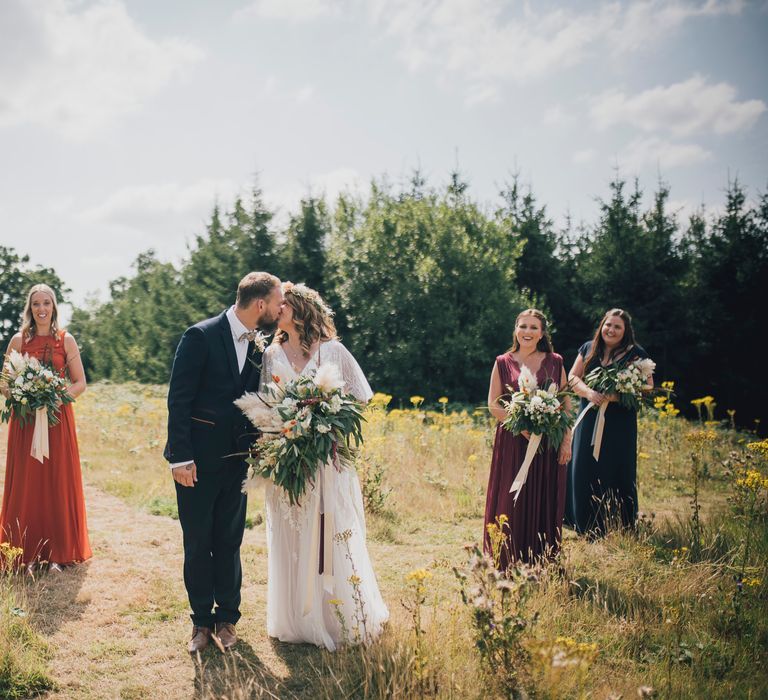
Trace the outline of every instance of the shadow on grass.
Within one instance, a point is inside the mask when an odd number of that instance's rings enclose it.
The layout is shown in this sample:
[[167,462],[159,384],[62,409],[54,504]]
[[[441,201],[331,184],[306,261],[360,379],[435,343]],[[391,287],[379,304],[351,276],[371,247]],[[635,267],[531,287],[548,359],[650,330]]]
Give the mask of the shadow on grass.
[[272,647],[285,663],[289,670],[288,677],[278,677],[263,662],[249,643],[241,639],[228,654],[222,654],[211,644],[199,659],[190,659],[195,666],[194,700],[217,700],[222,697],[231,700],[262,699],[297,700],[314,697],[311,686],[313,675],[308,656],[319,657],[320,652],[314,646],[285,644],[272,640]]
[[661,613],[658,604],[642,593],[624,590],[603,580],[586,576],[582,576],[570,581],[569,590],[571,596],[588,602],[597,607],[618,618],[639,619],[660,618]]
[[33,613],[31,620],[34,628],[46,637],[52,635],[64,624],[70,621],[80,619],[90,603],[90,598],[81,598],[80,592],[88,572],[89,562],[79,564],[67,567],[58,572],[47,572],[35,575],[34,579],[30,579],[25,582],[26,593]]

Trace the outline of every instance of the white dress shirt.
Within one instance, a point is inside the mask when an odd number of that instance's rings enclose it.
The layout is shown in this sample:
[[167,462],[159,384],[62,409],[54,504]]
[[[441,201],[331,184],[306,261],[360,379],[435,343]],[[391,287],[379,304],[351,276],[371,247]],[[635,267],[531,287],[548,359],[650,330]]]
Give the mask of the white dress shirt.
[[248,341],[246,338],[240,339],[243,334],[251,331],[239,319],[236,314],[234,304],[226,311],[226,317],[229,323],[232,332],[233,340],[237,357],[239,371],[242,372],[247,358]]
[[[238,364],[239,372],[242,372],[247,358],[248,342],[246,338],[240,339],[243,333],[249,332],[249,329],[240,321],[235,312],[235,306],[233,305],[227,310],[226,315],[227,320],[231,329]],[[181,466],[185,466],[194,463],[191,461],[175,463],[170,464],[171,469]]]

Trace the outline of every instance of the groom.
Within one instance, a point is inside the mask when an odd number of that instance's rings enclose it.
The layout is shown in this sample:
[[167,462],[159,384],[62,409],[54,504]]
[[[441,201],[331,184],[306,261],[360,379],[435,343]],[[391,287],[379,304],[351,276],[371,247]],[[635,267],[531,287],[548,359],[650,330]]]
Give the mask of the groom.
[[245,525],[246,497],[240,490],[248,468],[242,455],[250,446],[248,421],[232,403],[244,393],[258,389],[261,353],[254,345],[255,330],[268,334],[273,333],[282,309],[283,297],[280,280],[267,272],[251,272],[240,281],[234,306],[217,316],[190,327],[182,337],[175,354],[168,395],[168,439],[163,456],[170,464],[175,484],[184,548],[184,580],[192,612],[193,632],[187,649],[192,655],[202,651],[212,639],[221,650],[229,649],[237,640],[235,625],[240,617],[241,577],[240,549]]

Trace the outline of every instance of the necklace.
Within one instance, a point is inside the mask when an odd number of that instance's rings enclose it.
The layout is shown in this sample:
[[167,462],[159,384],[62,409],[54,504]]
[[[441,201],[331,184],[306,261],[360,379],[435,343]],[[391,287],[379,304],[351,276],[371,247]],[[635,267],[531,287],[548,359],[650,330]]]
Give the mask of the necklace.
[[311,354],[304,364],[302,365],[297,364],[297,360],[300,361],[306,357],[302,350],[296,351],[285,342],[282,346],[284,352],[293,370],[298,374],[306,367],[311,358]]

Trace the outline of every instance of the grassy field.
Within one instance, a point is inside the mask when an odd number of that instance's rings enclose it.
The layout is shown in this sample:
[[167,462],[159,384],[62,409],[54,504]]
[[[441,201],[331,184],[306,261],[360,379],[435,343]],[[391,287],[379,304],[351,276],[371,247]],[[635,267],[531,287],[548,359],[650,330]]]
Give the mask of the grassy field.
[[[44,602],[59,585],[50,576],[31,582],[5,573],[2,592],[5,607],[22,593],[31,614],[23,619],[28,657],[22,658],[9,628],[18,618],[0,615],[0,649],[6,669],[34,666],[39,689],[44,690],[47,672],[63,697],[141,697],[484,698],[494,697],[579,698],[768,698],[765,666],[768,659],[768,471],[765,442],[731,429],[727,421],[687,422],[668,409],[641,418],[639,460],[640,523],[635,533],[614,532],[594,543],[567,532],[561,556],[542,569],[514,571],[501,580],[472,550],[472,543],[479,542],[493,432],[484,412],[448,411],[450,405],[385,410],[386,396],[368,413],[365,447],[358,463],[366,499],[371,553],[393,619],[380,641],[366,648],[352,647],[333,655],[307,647],[269,642],[263,626],[265,575],[263,501],[251,496],[248,515],[251,528],[243,548],[245,574],[243,631],[247,650],[227,661],[208,654],[203,668],[191,673],[185,665],[183,640],[188,629],[176,538],[174,490],[161,454],[165,432],[165,387],[101,384],[92,387],[76,405],[84,478],[90,490],[115,497],[95,521],[104,552],[117,546],[109,515],[119,502],[146,529],[157,528],[157,541],[133,542],[130,554],[149,572],[140,593],[124,593],[118,618],[136,632],[129,641],[109,640],[113,647],[85,647],[92,668],[121,680],[101,687],[98,680],[61,681],[77,674],[77,659],[62,659],[50,650],[49,608]],[[183,678],[170,691],[147,679],[148,668],[134,662],[147,650],[180,667]],[[110,585],[97,568],[100,549],[88,574],[109,595]]]

